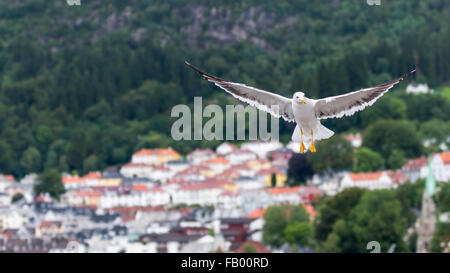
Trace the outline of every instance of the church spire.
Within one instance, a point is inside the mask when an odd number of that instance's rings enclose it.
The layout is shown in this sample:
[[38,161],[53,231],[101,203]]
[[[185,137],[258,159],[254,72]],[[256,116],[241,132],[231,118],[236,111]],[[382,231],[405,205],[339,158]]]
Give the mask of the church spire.
[[432,156],[430,156],[428,162],[428,175],[426,181],[426,189],[430,197],[433,196],[435,189],[436,183],[433,170],[432,167]]

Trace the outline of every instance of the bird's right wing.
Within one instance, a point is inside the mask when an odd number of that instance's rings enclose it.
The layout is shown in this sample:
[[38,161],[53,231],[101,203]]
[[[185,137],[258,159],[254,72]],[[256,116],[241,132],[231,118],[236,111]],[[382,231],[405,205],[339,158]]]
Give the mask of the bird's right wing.
[[372,87],[337,96],[330,97],[321,99],[317,101],[314,107],[316,117],[320,119],[333,118],[339,118],[345,116],[352,116],[355,112],[363,110],[365,107],[370,106],[379,98],[397,84],[406,78],[407,76],[415,71],[415,69],[392,81]]
[[213,83],[238,99],[270,114],[278,118],[281,117],[287,121],[291,122],[295,122],[292,106],[292,100],[288,98],[269,92],[245,85],[245,84],[230,82],[208,74],[199,69],[186,61],[185,63],[200,74],[204,79]]

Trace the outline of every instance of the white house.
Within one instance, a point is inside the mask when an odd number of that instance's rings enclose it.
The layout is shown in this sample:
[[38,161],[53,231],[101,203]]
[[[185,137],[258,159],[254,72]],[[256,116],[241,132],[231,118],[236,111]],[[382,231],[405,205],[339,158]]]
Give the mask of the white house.
[[152,165],[158,165],[163,164],[172,160],[178,160],[181,158],[180,154],[171,148],[168,148],[164,149],[160,148],[158,149],[142,149],[134,153],[132,156],[131,162],[134,163],[142,163]]
[[195,165],[207,160],[214,158],[217,156],[215,152],[210,149],[196,149],[187,155],[187,157],[186,157],[188,161]]
[[125,177],[133,178],[134,177],[146,178],[150,177],[153,170],[153,169],[152,165],[147,164],[143,163],[129,163],[125,165],[120,169],[120,173]]
[[203,162],[203,164],[207,166],[216,174],[222,173],[224,170],[228,169],[231,165],[229,160],[225,158],[221,157],[217,157],[217,158],[210,159]]
[[256,209],[260,208],[264,208],[270,205],[271,199],[271,198],[268,192],[263,189],[260,189],[256,190],[250,190],[244,191],[241,193],[242,199],[242,208],[247,215]]
[[0,207],[4,207],[9,206],[11,202],[11,198],[7,193],[1,192],[0,193]]
[[154,180],[155,181],[160,181],[164,183],[168,181],[170,179],[175,175],[175,171],[165,166],[161,165],[154,167],[148,178],[150,178]]
[[179,187],[174,193],[174,204],[184,204],[191,205],[195,204],[204,205],[215,205],[218,201],[218,196],[226,189],[228,185],[231,186],[233,182],[218,180],[204,180],[206,181],[199,182],[187,183]]
[[448,182],[450,179],[450,152],[445,152],[447,153],[438,153],[434,155],[433,155],[431,163],[435,177],[436,181],[443,182]]
[[182,171],[186,169],[190,166],[190,162],[185,160],[179,159],[181,160],[173,160],[168,162],[164,164],[164,167],[166,167],[170,169],[173,173],[176,173]]
[[239,189],[244,190],[248,190],[259,189],[265,187],[264,182],[264,180],[259,176],[240,176],[240,177],[233,179],[233,181]]
[[242,205],[242,200],[241,193],[238,191],[223,191],[222,193],[218,195],[217,200],[217,206],[223,209],[229,210],[234,208],[239,207]]
[[233,165],[237,165],[252,159],[256,159],[258,157],[257,156],[254,152],[244,149],[235,149],[227,154],[225,157],[225,158],[229,160],[229,162]]
[[341,180],[340,189],[341,190],[352,187],[356,187],[365,188],[370,190],[381,189],[386,189],[397,188],[398,184],[406,182],[407,178],[399,170],[398,172],[388,171],[380,171],[378,172],[356,173],[349,173]]
[[268,194],[269,194],[270,198],[270,204],[273,205],[286,204],[290,204],[294,205],[302,203],[302,200],[299,192],[300,188],[300,186],[296,186],[298,187],[287,187],[267,188],[265,189]]
[[267,158],[267,155],[271,152],[278,149],[282,148],[283,146],[280,142],[276,141],[252,141],[254,142],[249,142],[241,144],[241,149],[248,150],[256,154],[261,158]]
[[13,176],[11,175],[1,175],[0,173],[0,192],[6,191],[5,190],[8,186],[12,185],[15,180]]
[[159,245],[155,242],[148,242],[144,244],[144,243],[137,241],[135,242],[129,242],[125,247],[125,252],[128,253],[157,253],[157,245]]
[[259,217],[257,218],[249,224],[249,230],[251,234],[251,240],[259,242],[262,242],[262,235],[263,231],[264,221],[263,217]]
[[426,84],[419,83],[415,83],[413,84],[409,84],[406,89],[406,93],[409,94],[415,94],[413,95],[420,94],[424,94],[433,93],[433,90],[429,88],[430,87]]
[[216,148],[216,153],[220,155],[225,155],[237,149],[237,147],[232,144],[228,143],[229,142],[225,142],[221,144]]
[[362,144],[362,136],[358,133],[356,134],[350,134],[345,136],[345,139],[348,140],[351,144],[353,148],[359,148]]
[[425,157],[419,157],[421,158],[417,158],[411,159],[404,164],[401,170],[402,170],[403,174],[412,182],[425,178],[428,174],[428,159]]
[[219,235],[217,236],[206,235],[194,241],[189,242],[183,246],[181,248],[179,252],[182,253],[206,253],[215,252],[219,250],[224,251],[228,251],[231,245],[231,242],[227,242],[224,237]]
[[26,220],[20,213],[15,210],[12,210],[8,208],[6,209],[0,209],[0,230],[9,229],[18,229],[22,227],[26,222]]
[[38,175],[34,173],[30,173],[23,177],[20,181],[21,184],[26,184],[31,185],[35,183],[38,177]]

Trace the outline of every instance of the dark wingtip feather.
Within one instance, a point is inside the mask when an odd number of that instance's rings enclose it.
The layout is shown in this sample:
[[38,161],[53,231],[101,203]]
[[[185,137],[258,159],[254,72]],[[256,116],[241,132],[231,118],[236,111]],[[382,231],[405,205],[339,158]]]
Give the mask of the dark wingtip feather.
[[198,73],[206,80],[220,81],[224,81],[224,80],[214,76],[210,75],[205,72],[202,71],[197,67],[191,64],[187,61],[185,61],[186,66],[187,65]]

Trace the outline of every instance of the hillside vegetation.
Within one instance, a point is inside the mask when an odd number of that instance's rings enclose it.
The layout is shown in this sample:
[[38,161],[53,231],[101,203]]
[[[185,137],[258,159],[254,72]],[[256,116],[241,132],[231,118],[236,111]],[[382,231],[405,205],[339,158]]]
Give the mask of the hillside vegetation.
[[[194,141],[174,142],[170,137],[170,108],[179,103],[193,104],[193,96],[202,96],[204,101],[223,105],[235,102],[231,97],[203,81],[183,64],[185,59],[218,76],[280,93],[287,96],[300,89],[313,98],[338,94],[389,80],[417,67],[419,71],[410,79],[428,83],[432,87],[449,85],[450,70],[450,2],[446,0],[409,1],[382,1],[382,6],[368,6],[365,1],[336,0],[320,1],[202,1],[198,0],[152,1],[82,1],[81,6],[68,6],[64,1],[26,0],[3,0],[0,4],[0,173],[11,173],[18,176],[51,168],[60,170],[85,172],[127,162],[133,151],[143,147],[171,146],[185,154],[196,147],[215,146],[218,142]],[[351,118],[326,121],[326,125],[338,132],[364,129],[378,119],[409,119],[423,138],[421,123],[445,120],[450,116],[450,100],[440,95],[409,97],[400,92],[404,85],[368,110]],[[293,128],[281,121],[282,140],[287,140]]]

